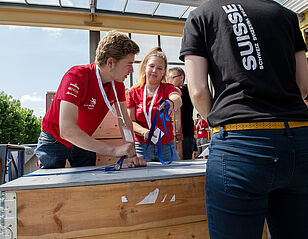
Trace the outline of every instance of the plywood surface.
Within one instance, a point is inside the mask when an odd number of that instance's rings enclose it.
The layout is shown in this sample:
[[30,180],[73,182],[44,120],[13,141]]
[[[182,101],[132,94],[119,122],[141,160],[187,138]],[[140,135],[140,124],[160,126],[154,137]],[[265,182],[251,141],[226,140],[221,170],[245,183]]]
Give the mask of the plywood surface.
[[[111,111],[109,111],[101,123],[93,134],[92,137],[99,139],[103,139],[110,138],[112,139],[117,138],[122,138],[120,130],[118,125],[118,121],[117,117],[113,115]],[[114,111],[115,112],[116,112],[114,104],[112,107]]]
[[[203,176],[205,172],[205,161],[201,160],[187,160],[183,161],[174,161],[170,166],[164,166],[160,163],[148,163],[148,167],[138,168],[125,168],[120,171],[106,172],[104,170],[80,173],[53,175],[40,176],[22,177],[7,183],[0,186],[0,191],[10,191],[34,189],[80,186],[108,184],[128,182],[135,182],[151,180],[177,178]],[[31,174],[65,173],[83,170],[90,170],[102,168],[104,166],[96,166],[94,167],[64,168],[65,169],[39,169]]]
[[134,231],[130,232],[124,232],[105,235],[92,236],[88,237],[83,237],[80,239],[102,239],[100,238],[109,239],[118,239],[122,238],[129,239],[209,239],[208,227],[206,221],[202,221],[200,222],[190,223],[177,225],[173,226],[154,228]]
[[[29,190],[17,191],[18,238],[28,239],[29,238],[77,238],[90,237],[101,235],[105,235],[97,238],[104,238],[106,234],[109,236],[105,238],[132,238],[124,235],[146,235],[153,232],[157,239],[160,232],[169,235],[175,234],[177,230],[193,235],[199,233],[198,230],[204,231],[206,227],[205,223],[206,217],[204,198],[204,176],[197,177],[125,183],[103,185],[33,190]],[[191,229],[187,231],[185,226],[181,229],[176,225],[201,222],[204,227],[193,232]]]

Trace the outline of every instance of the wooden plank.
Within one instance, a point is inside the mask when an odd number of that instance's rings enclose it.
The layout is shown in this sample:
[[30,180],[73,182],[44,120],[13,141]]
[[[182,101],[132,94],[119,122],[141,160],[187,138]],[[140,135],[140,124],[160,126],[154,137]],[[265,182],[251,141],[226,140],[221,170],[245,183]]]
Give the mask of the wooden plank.
[[267,230],[267,225],[265,221],[263,229],[262,239],[268,239],[268,234],[267,232],[268,228]]
[[[204,199],[204,176],[197,177],[161,180],[157,180],[141,182],[91,186],[48,189],[17,191],[18,238],[24,239],[33,238],[73,238],[111,234],[162,227],[205,221],[206,219]],[[155,200],[155,193],[159,194],[155,203],[147,204],[143,204],[142,201],[152,196]],[[123,199],[127,199],[126,203]]]
[[181,160],[183,160],[183,147],[182,142],[183,138],[182,129],[181,115],[181,111],[179,110],[175,112],[174,111],[172,116],[173,120],[173,131],[175,138],[175,146]]
[[[198,222],[178,225],[165,227],[153,228],[144,230],[140,230],[129,232],[125,232],[106,235],[103,236],[104,239],[162,239],[186,239],[190,238],[195,239],[209,239],[208,227],[206,221]],[[102,235],[97,236],[83,237],[81,239],[101,239]]]
[[[92,137],[99,139],[111,138],[112,139],[118,138],[122,138],[120,130],[118,124],[118,119],[113,115],[111,111],[109,111],[101,123],[93,134]],[[115,112],[116,112],[114,104],[112,107],[114,111]]]
[[[102,168],[104,166],[94,166],[74,168],[50,169],[40,169],[32,173],[33,176],[25,176],[4,184],[0,185],[0,191],[12,191],[27,190],[53,188],[70,187],[96,185],[109,184],[133,182],[139,182],[153,180],[202,176],[205,174],[205,160],[190,160],[184,161],[180,160],[178,161],[174,161],[171,165],[165,166],[158,162],[150,162],[147,167],[133,168],[128,169],[125,164],[124,168],[120,171],[105,172]],[[39,174],[47,174],[49,173],[55,173],[60,175],[35,176]],[[89,172],[79,172],[85,170],[93,170]],[[98,171],[92,171],[94,170],[100,170]]]

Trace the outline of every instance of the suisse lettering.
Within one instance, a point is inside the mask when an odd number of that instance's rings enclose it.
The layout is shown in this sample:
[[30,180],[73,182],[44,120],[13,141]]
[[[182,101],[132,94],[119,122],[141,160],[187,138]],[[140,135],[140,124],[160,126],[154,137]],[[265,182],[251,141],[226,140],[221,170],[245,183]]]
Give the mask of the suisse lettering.
[[255,70],[257,67],[257,61],[255,57],[253,56],[254,50],[254,46],[251,39],[250,35],[248,33],[248,27],[244,21],[243,15],[241,15],[241,10],[240,12],[235,4],[229,4],[231,5],[222,6],[222,7],[226,14],[228,14],[228,19],[231,24],[233,24],[232,28],[235,35],[242,59],[242,63],[245,69],[248,70]]

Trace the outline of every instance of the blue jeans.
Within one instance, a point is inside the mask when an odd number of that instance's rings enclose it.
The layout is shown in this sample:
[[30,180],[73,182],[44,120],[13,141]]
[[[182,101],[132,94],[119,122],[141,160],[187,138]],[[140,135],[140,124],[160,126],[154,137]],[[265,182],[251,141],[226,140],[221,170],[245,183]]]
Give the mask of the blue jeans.
[[277,130],[249,130],[222,132],[214,133],[209,149],[209,156],[207,166],[205,184],[207,214],[210,237],[212,239],[261,239],[265,217],[273,239],[308,239],[308,127],[290,129],[287,125],[287,129]]
[[[138,157],[142,157],[144,159],[148,162],[159,162],[159,160],[157,150],[157,145],[152,145],[150,144],[146,153],[146,148],[147,144],[144,144],[139,142],[135,142],[136,153]],[[170,159],[171,151],[170,153],[170,148],[168,144],[163,144],[165,145],[161,145],[161,152],[163,161],[168,162]],[[173,140],[170,144],[172,148],[173,152],[173,160],[180,160],[178,153],[175,148],[175,145]],[[145,152],[146,154],[146,159],[145,156]]]
[[56,140],[51,134],[47,134],[46,132],[42,130],[39,138],[37,148],[34,150],[40,162],[40,168],[64,168],[66,163],[66,159],[68,159],[70,163],[71,167],[91,166],[95,166],[96,162],[96,153],[82,149],[78,147],[73,145],[69,149],[64,145]]

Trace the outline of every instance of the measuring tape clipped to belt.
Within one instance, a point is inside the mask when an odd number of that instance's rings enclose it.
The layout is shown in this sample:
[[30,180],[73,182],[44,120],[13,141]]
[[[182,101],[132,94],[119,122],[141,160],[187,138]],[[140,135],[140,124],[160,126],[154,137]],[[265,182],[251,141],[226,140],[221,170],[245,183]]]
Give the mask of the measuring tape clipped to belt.
[[[172,122],[174,122],[169,119],[168,112],[170,107],[170,103],[166,100],[162,99],[159,103],[159,107],[162,103],[166,102],[166,107],[162,110],[160,112],[160,118],[166,135],[168,140],[168,144],[170,149],[170,159],[168,163],[164,162],[163,158],[162,160],[161,149],[161,128],[159,133],[157,145],[158,157],[160,161],[163,165],[171,164],[173,160],[173,152],[168,135],[167,131],[166,122],[164,121]],[[153,121],[152,120],[149,136],[147,142],[147,144],[144,158],[145,160],[146,156],[147,150],[154,132],[158,117],[159,111],[157,107],[155,114]]]

